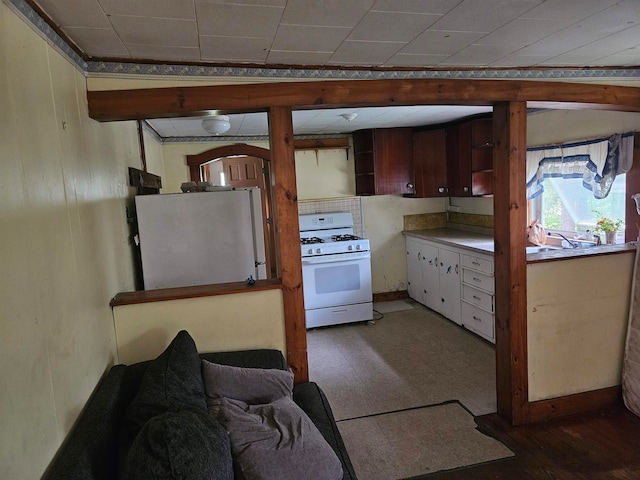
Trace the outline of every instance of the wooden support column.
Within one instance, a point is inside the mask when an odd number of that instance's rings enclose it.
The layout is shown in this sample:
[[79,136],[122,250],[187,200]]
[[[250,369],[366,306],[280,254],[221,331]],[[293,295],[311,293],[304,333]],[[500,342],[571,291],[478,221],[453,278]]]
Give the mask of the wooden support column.
[[308,368],[305,317],[302,281],[302,269],[300,249],[297,191],[295,170],[294,139],[292,121],[292,111],[290,107],[272,107],[268,113],[270,136],[270,145],[277,217],[275,228],[278,233],[278,246],[282,269],[281,273],[286,333],[287,361],[294,374],[296,383],[308,381]]
[[495,234],[496,340],[497,397],[498,414],[515,425],[529,422],[527,337],[526,250],[527,203],[526,198],[526,102],[500,102],[495,105],[493,113],[494,137],[494,219]]

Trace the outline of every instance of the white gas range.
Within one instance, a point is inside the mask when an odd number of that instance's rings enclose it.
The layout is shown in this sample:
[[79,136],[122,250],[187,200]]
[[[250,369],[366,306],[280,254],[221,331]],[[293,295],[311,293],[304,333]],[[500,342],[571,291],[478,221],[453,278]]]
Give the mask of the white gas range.
[[299,216],[300,228],[302,264],[306,327],[310,328],[347,323],[372,320],[373,316],[370,253],[369,240],[356,237],[353,233],[353,217],[348,211],[316,214],[304,214]]

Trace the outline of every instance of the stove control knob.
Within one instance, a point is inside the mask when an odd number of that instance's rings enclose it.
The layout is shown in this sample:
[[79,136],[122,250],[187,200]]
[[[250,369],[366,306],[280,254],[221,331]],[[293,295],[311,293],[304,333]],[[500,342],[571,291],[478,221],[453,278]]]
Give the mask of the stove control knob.
[[316,251],[317,254],[321,254],[322,253],[322,249],[321,248],[317,248]]
[[308,250],[308,254],[311,254],[309,255],[313,254],[313,249],[311,248],[309,249]]
[[353,246],[351,245],[349,245],[348,248],[349,251],[353,250]]
[[360,250],[361,249],[361,245],[359,244],[356,245],[356,250]]

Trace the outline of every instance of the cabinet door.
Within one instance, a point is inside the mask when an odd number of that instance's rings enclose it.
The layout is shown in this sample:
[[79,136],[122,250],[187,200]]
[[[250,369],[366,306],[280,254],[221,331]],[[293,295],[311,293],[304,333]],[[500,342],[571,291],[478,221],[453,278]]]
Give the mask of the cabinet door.
[[409,297],[424,305],[423,290],[422,267],[422,248],[423,242],[415,238],[410,237],[406,237],[407,287]]
[[414,195],[413,164],[412,128],[391,128],[389,129],[374,129],[374,168],[376,195],[394,195],[403,194]]
[[447,166],[445,133],[445,129],[417,131],[413,133],[413,156],[416,197],[439,197],[448,196],[447,189]]
[[493,120],[491,118],[487,119],[475,120],[471,122],[471,159],[472,195],[485,195],[493,193]]
[[439,313],[441,312],[440,282],[439,265],[439,247],[425,243],[422,246],[422,263],[423,293],[424,305]]
[[471,196],[472,193],[471,176],[470,124],[466,122],[446,128],[447,181],[449,190],[449,196],[460,197]]
[[439,269],[440,276],[441,314],[456,323],[461,325],[461,321],[460,260],[460,256],[458,252],[453,251],[441,248],[439,252],[440,270]]

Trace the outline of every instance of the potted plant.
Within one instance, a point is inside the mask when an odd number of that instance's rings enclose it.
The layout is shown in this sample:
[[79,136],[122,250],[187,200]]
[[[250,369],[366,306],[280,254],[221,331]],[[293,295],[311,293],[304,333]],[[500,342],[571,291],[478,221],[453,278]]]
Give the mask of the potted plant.
[[623,223],[623,220],[614,220],[610,218],[606,217],[602,217],[597,220],[596,227],[596,232],[604,232],[606,240],[605,243],[608,244],[613,244],[617,232]]

